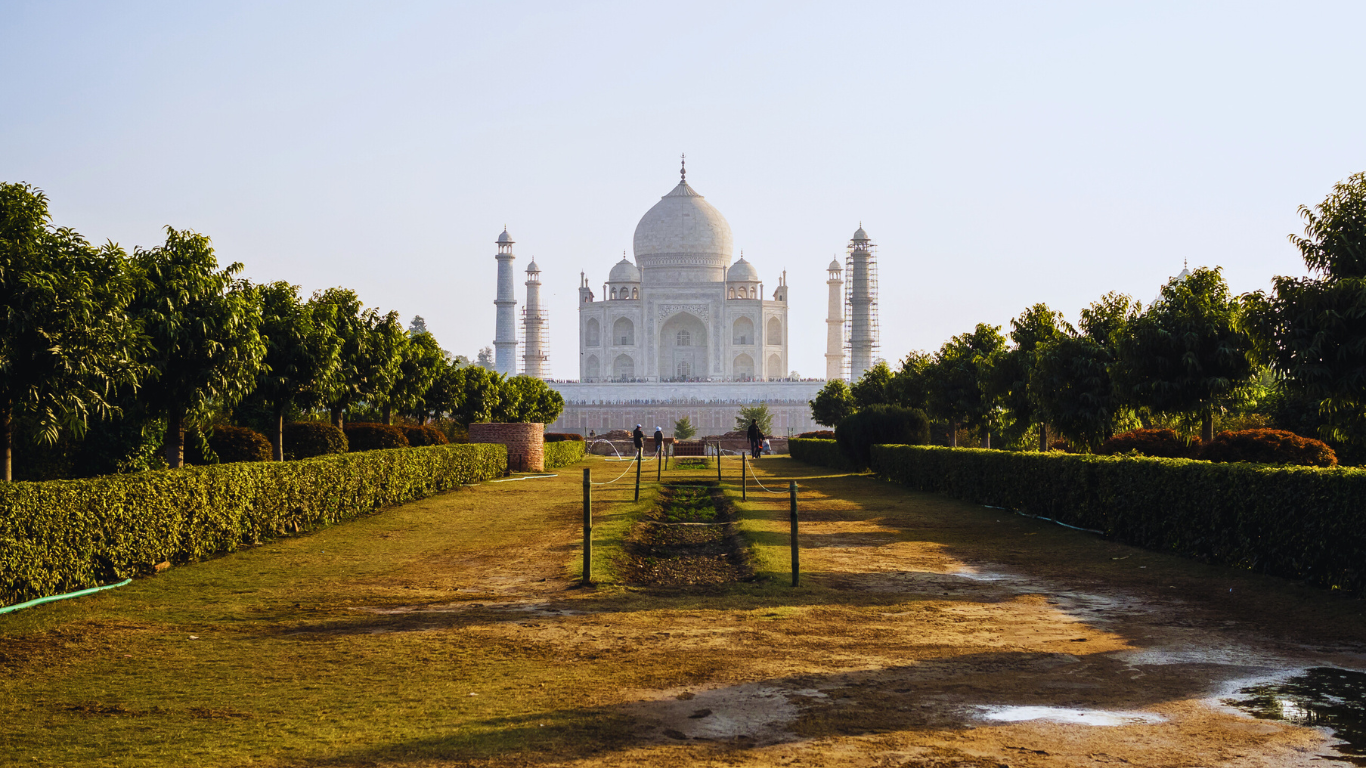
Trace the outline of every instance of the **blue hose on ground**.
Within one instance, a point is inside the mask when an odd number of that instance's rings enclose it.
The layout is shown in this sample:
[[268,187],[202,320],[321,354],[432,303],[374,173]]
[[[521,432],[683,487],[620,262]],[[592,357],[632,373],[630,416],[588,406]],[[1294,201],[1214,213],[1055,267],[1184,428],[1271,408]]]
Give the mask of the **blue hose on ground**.
[[95,587],[64,594],[43,597],[17,604],[0,608],[0,614],[8,613],[50,602],[68,599],[82,596],[105,590],[123,586],[130,583],[133,579],[129,578],[117,583]]

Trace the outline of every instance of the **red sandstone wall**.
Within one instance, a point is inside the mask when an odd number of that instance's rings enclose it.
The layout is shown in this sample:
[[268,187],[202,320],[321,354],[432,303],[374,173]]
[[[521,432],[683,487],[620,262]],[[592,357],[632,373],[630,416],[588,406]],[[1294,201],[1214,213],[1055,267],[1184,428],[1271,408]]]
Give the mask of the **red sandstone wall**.
[[469,439],[471,443],[491,443],[502,444],[507,447],[509,470],[523,472],[544,472],[544,425],[540,423],[473,423],[468,426]]

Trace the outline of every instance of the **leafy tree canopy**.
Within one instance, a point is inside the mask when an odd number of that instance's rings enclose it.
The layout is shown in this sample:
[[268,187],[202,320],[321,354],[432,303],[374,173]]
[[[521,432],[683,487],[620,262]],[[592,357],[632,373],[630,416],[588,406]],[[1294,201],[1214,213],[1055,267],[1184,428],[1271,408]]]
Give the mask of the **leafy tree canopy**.
[[852,385],[851,391],[857,410],[880,404],[888,404],[891,400],[890,386],[893,378],[893,374],[886,361],[878,361],[874,366],[865,371],[858,381]]
[[1358,173],[1335,185],[1329,196],[1313,209],[1301,205],[1299,211],[1306,223],[1304,238],[1292,235],[1288,238],[1300,251],[1307,267],[1329,278],[1366,278],[1366,173]]
[[808,401],[812,411],[812,417],[815,422],[824,426],[833,427],[856,410],[854,398],[847,383],[841,379],[832,379],[820,390],[814,400]]
[[771,434],[773,416],[765,402],[759,404],[741,407],[740,411],[736,418],[736,429],[742,431],[747,430],[752,420],[757,420],[761,432],[766,435]]
[[673,431],[673,436],[679,440],[687,440],[695,436],[696,430],[690,421],[690,417],[686,415],[674,422]]

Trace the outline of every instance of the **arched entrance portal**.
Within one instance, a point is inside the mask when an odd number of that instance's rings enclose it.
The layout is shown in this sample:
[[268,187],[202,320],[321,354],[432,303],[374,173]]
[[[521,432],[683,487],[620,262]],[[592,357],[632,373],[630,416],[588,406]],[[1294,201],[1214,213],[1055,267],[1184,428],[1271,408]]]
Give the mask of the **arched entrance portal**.
[[706,324],[696,316],[686,312],[681,312],[670,317],[660,326],[658,371],[661,380],[704,380],[708,378],[707,346],[708,336]]

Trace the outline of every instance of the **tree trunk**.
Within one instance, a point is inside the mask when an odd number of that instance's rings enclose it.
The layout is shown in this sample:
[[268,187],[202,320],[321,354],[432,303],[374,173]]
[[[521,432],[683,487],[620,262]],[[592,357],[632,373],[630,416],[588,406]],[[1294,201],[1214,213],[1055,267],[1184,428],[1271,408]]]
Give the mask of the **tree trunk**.
[[956,421],[950,423],[950,447],[957,448],[958,446],[958,424]]
[[3,478],[4,482],[12,482],[13,478],[12,471],[13,416],[13,409],[11,403],[5,403],[2,418],[4,424],[0,428],[3,432],[3,445],[4,457]]
[[989,430],[984,432],[981,443],[981,448],[986,449],[991,449],[991,433]]
[[1046,452],[1049,450],[1048,429],[1047,424],[1043,423],[1039,424],[1040,433],[1039,452]]
[[271,439],[274,457],[274,461],[280,462],[284,461],[283,446],[283,425],[284,413],[283,409],[277,409],[276,417],[273,426]]
[[383,408],[383,422],[387,425],[392,425],[393,421],[392,406],[387,404]]
[[1213,418],[1212,414],[1207,414],[1202,418],[1201,436],[1203,444],[1208,444],[1213,438]]
[[165,442],[165,460],[170,468],[174,469],[183,468],[184,422],[183,414],[173,409],[168,415]]
[[344,409],[341,407],[333,407],[330,409],[331,421],[332,425],[338,429],[342,429],[344,425],[343,416]]

